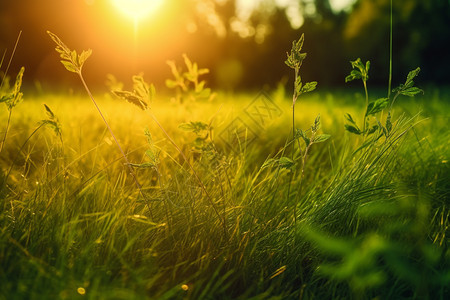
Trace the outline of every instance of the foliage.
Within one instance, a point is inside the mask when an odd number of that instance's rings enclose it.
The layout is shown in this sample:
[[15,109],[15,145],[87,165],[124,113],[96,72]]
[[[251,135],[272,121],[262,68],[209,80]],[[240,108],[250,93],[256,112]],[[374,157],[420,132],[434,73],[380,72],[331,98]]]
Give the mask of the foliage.
[[176,93],[174,100],[179,103],[186,101],[205,100],[211,100],[215,95],[211,93],[211,89],[205,87],[206,82],[203,80],[199,80],[199,77],[209,73],[209,69],[205,68],[199,68],[197,63],[191,61],[185,53],[183,55],[184,62],[188,71],[184,71],[176,66],[175,62],[170,60],[167,63],[171,70],[174,79],[166,79],[166,86],[171,89],[175,89]]
[[[405,83],[395,90],[394,99],[384,98],[369,102],[366,85],[369,65],[355,61],[352,78],[363,80],[367,99],[362,130],[348,112],[346,129],[364,137],[363,141],[352,135],[326,143],[332,135],[320,133],[322,125],[336,137],[345,135],[339,121],[322,124],[320,114],[307,130],[297,129],[294,108],[299,96],[316,88],[316,82],[303,84],[298,73],[307,54],[301,52],[304,36],[294,43],[285,63],[296,72],[292,100],[292,137],[285,142],[280,134],[290,121],[284,119],[274,127],[266,129],[252,145],[240,148],[238,153],[227,150],[225,142],[213,138],[214,131],[226,130],[221,122],[212,123],[216,116],[205,105],[198,108],[200,115],[213,115],[209,122],[186,120],[193,114],[186,106],[167,104],[149,109],[155,94],[153,86],[145,82],[142,75],[133,76],[133,91],[115,90],[114,94],[143,110],[154,120],[159,132],[148,126],[148,120],[120,102],[108,107],[127,150],[126,155],[84,81],[81,70],[85,59],[68,49],[56,35],[50,34],[68,70],[77,73],[103,120],[92,119],[92,112],[83,101],[58,103],[69,118],[57,118],[49,105],[45,105],[47,118],[23,140],[23,134],[14,137],[21,147],[8,143],[6,153],[17,152],[0,184],[0,296],[6,298],[68,299],[85,296],[90,298],[157,299],[279,299],[382,298],[446,299],[450,292],[449,211],[449,149],[447,123],[437,118],[433,128],[417,117],[398,116],[395,120],[390,110],[385,118],[380,113],[400,95],[418,94],[413,82],[419,69],[410,72]],[[54,138],[46,136],[36,138],[35,133],[44,126],[50,126],[61,140],[62,151],[54,151]],[[183,151],[192,147],[182,134],[169,135],[181,129],[195,135],[194,152],[186,156]],[[18,129],[24,119],[35,119],[33,101],[12,126]],[[104,130],[105,124],[123,157],[119,159]],[[151,112],[166,110],[161,116],[168,125],[166,130]],[[445,105],[426,103],[430,111],[442,111]],[[336,97],[330,111],[338,110],[342,105]],[[124,158],[128,171],[115,162]],[[143,126],[146,143],[140,147]],[[264,161],[272,149],[280,150]],[[3,169],[9,162],[2,159],[0,165]],[[86,129],[84,117],[92,120]],[[66,144],[62,144],[63,123],[65,136]],[[292,143],[291,157],[285,154]],[[165,150],[165,141],[174,146]]]
[[49,31],[46,31],[51,38],[57,45],[55,49],[60,55],[61,59],[61,62],[65,68],[69,71],[74,73],[81,74],[82,68],[86,60],[93,54],[91,49],[83,51],[80,55],[74,50],[71,51],[61,40],[58,36]]
[[0,99],[0,103],[5,103],[7,107],[8,110],[10,111],[18,104],[23,100],[23,93],[21,92],[22,80],[25,68],[23,67],[22,67],[19,72],[16,78],[14,86],[11,92],[5,95],[1,95]]
[[155,88],[153,84],[149,84],[144,81],[143,75],[136,75],[132,77],[133,85],[133,91],[125,91],[118,89],[112,90],[112,93],[118,97],[123,99],[130,103],[131,103],[139,107],[140,109],[145,110],[149,108],[149,105],[153,99],[155,95]]

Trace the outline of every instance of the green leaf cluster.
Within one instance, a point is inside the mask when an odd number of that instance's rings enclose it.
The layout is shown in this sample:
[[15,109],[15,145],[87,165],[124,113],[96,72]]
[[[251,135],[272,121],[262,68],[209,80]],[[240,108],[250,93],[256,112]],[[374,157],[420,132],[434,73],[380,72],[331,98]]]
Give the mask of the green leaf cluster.
[[130,166],[136,168],[145,169],[149,168],[157,170],[160,163],[160,159],[159,158],[160,152],[156,147],[154,144],[152,136],[148,128],[146,128],[144,132],[145,135],[148,143],[149,147],[146,151],[145,154],[148,159],[148,161],[140,164],[130,163]]
[[168,88],[175,89],[177,94],[175,99],[179,102],[187,99],[191,100],[202,99],[210,100],[212,97],[211,89],[205,87],[206,83],[204,80],[200,80],[199,77],[209,73],[209,69],[205,68],[199,68],[197,63],[191,61],[186,54],[182,54],[187,71],[182,70],[177,67],[175,62],[170,60],[167,63],[171,70],[174,79],[166,79],[166,85]]
[[55,49],[60,55],[61,59],[61,62],[68,71],[76,73],[81,74],[82,68],[86,60],[90,57],[92,53],[91,49],[86,50],[79,54],[74,50],[72,51],[62,42],[58,36],[49,31],[47,32],[51,38],[57,45]]
[[367,61],[365,65],[363,63],[360,58],[359,58],[354,61],[350,61],[353,70],[351,72],[347,77],[346,75],[345,82],[347,82],[352,81],[356,79],[360,79],[365,82],[369,79],[369,75],[368,75],[370,67],[370,61]]
[[305,143],[306,147],[309,148],[312,144],[319,143],[323,142],[327,140],[332,136],[328,134],[317,134],[321,127],[321,123],[320,116],[319,114],[315,119],[314,123],[310,128],[311,133],[310,137],[308,137],[307,132],[297,128],[296,130],[295,139],[302,138]]
[[145,110],[149,108],[149,104],[153,99],[155,95],[156,91],[154,85],[152,84],[149,85],[144,79],[142,74],[138,75],[132,76],[133,86],[133,91],[113,90],[112,93],[118,97],[123,99],[130,103],[131,103],[139,107],[140,109]]
[[7,94],[0,97],[0,103],[5,103],[7,107],[8,110],[10,111],[18,104],[23,100],[23,93],[21,92],[22,80],[25,68],[23,67],[22,66],[16,78],[16,80],[13,88],[11,92]]
[[414,70],[410,71],[407,76],[407,78],[404,84],[400,84],[397,88],[393,89],[393,92],[399,94],[397,95],[402,95],[412,97],[420,93],[424,94],[423,90],[419,88],[414,86],[414,82],[413,79],[418,75],[420,71],[420,67],[419,67]]
[[43,120],[39,122],[40,125],[44,125],[50,127],[58,137],[62,140],[62,128],[61,124],[59,120],[50,108],[50,107],[45,104],[44,105],[47,116],[47,119]]
[[282,169],[292,170],[294,167],[296,163],[290,158],[283,156],[278,159],[270,158],[272,159],[267,159],[261,167],[261,169],[267,168],[270,167],[278,167]]
[[381,98],[369,103],[366,110],[365,117],[366,117],[370,116],[382,111],[383,109],[387,107],[389,103],[389,99],[387,98]]
[[295,105],[297,99],[301,94],[305,93],[310,92],[316,89],[317,81],[309,82],[303,85],[301,77],[299,74],[299,70],[303,62],[307,55],[307,53],[300,53],[303,46],[304,40],[304,35],[303,33],[298,41],[293,41],[291,52],[287,54],[287,58],[285,62],[286,65],[295,70],[294,94],[293,99],[293,105]]
[[287,58],[285,62],[286,65],[293,69],[299,69],[301,66],[303,61],[306,57],[308,53],[301,53],[301,50],[303,46],[304,42],[304,35],[303,33],[298,41],[294,40],[292,44],[291,52],[287,54]]
[[211,135],[211,133],[213,129],[211,125],[200,121],[192,121],[188,123],[183,123],[178,126],[181,130],[188,132],[193,132],[196,136],[196,137],[193,144],[194,144],[194,148],[197,150],[204,151],[210,150],[208,139],[210,139]]

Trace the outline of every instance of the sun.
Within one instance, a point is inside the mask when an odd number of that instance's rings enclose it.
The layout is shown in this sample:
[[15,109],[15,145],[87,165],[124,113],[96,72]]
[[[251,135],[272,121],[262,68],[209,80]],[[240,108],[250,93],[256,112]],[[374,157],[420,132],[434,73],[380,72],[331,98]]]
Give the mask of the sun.
[[148,16],[152,13],[156,11],[158,7],[162,4],[163,0],[112,0],[112,1],[116,8],[128,17],[134,20],[134,21],[138,21]]

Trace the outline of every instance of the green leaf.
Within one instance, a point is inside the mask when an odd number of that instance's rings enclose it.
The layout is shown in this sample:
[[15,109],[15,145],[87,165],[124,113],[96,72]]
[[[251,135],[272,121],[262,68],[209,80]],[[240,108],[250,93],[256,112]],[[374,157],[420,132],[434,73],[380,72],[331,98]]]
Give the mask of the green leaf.
[[297,76],[295,83],[294,82],[295,88],[295,96],[293,102],[293,104],[294,106],[297,99],[297,97],[303,92],[301,91],[303,86],[301,76]]
[[419,73],[421,69],[419,68],[421,67],[417,67],[417,68],[413,70],[408,73],[407,78],[405,85],[410,82],[412,82],[412,81]]
[[359,128],[356,127],[348,124],[345,124],[344,126],[346,130],[354,134],[360,135],[362,133]]
[[301,93],[305,93],[313,91],[316,89],[317,83],[316,81],[312,81],[314,82],[309,82],[304,85],[301,89]]
[[307,137],[306,132],[302,131],[304,130],[298,129],[296,130],[295,139],[296,139],[301,137],[304,141],[307,147],[310,143],[310,139]]
[[425,92],[421,89],[417,87],[410,87],[410,88],[399,91],[400,94],[403,95],[407,96],[412,97],[420,93],[424,93]]
[[208,130],[209,125],[205,123],[200,121],[194,121],[196,122],[184,123],[180,124],[178,127],[184,131],[193,132],[197,134],[200,134],[205,131]]
[[136,75],[132,77],[134,93],[138,96],[142,98],[143,102],[149,102],[153,99],[155,92],[154,86],[147,83],[145,81],[142,75]]
[[291,169],[295,164],[295,162],[291,159],[287,157],[281,157],[278,162],[280,167],[286,169]]
[[420,68],[416,68],[416,69],[409,72],[406,79],[405,84],[400,84],[397,88],[393,89],[393,92],[402,95],[412,97],[420,93],[424,93],[423,90],[417,87],[414,87],[414,83],[413,79],[419,74],[420,70]]
[[381,98],[369,103],[369,104],[367,108],[365,116],[367,117],[368,116],[373,115],[383,110],[388,105],[389,101],[389,99],[387,98]]
[[22,85],[22,81],[25,68],[21,67],[20,71],[16,77],[16,79],[13,90],[9,95],[3,96],[0,102],[6,102],[6,105],[9,111],[12,109],[23,100],[23,94],[20,90]]
[[318,131],[320,129],[321,125],[320,118],[320,113],[315,119],[313,126],[311,127],[311,131],[314,133]]
[[391,118],[391,114],[389,111],[386,119],[386,128],[388,135],[391,132],[392,128]]
[[82,52],[78,59],[80,67],[81,66],[83,66],[85,62],[92,54],[92,50],[91,49],[87,49],[89,50],[83,51]]
[[175,88],[177,86],[177,82],[173,80],[168,79],[167,78],[165,82],[167,87],[170,88]]
[[270,158],[271,159],[267,159],[263,164],[261,167],[261,169],[263,169],[268,167],[272,167],[277,161],[276,159]]
[[362,75],[360,71],[356,70],[352,70],[350,74],[349,75],[345,77],[345,82],[349,82],[354,80],[357,79],[361,79],[362,77]]
[[7,102],[15,97],[14,96],[11,92],[11,94],[3,96],[0,98],[0,103],[5,102]]
[[377,130],[379,127],[378,125],[374,125],[367,131],[367,135],[370,135],[377,131]]
[[154,163],[150,162],[145,162],[147,163],[137,164],[133,163],[129,163],[128,165],[134,168],[146,169],[149,168],[156,168],[156,165]]
[[305,59],[307,54],[305,53],[301,53],[301,51],[304,41],[304,34],[302,34],[302,35],[298,41],[293,41],[291,51],[290,53],[287,53],[287,59],[285,62],[286,65],[294,69],[298,69],[301,65],[303,60]]
[[139,107],[140,109],[145,110],[149,107],[148,106],[146,102],[138,95],[137,95],[133,92],[117,90],[116,91],[112,91],[114,95],[127,101],[128,102],[133,104]]
[[367,61],[366,63],[365,70],[367,74],[370,68],[370,61]]
[[55,116],[51,109],[45,104],[44,105],[44,106],[46,110],[46,112],[50,119],[51,117],[51,119],[55,118]]
[[179,125],[178,128],[184,131],[192,132],[194,129],[194,125],[193,127],[192,123],[183,123]]
[[193,68],[191,60],[190,60],[186,54],[182,54],[182,55],[184,59],[185,64],[187,67],[189,72],[191,72]]
[[312,142],[315,143],[319,143],[323,142],[327,140],[332,136],[328,134],[321,134],[314,137],[314,138]]
[[352,124],[356,125],[356,123],[353,119],[351,115],[350,115],[348,112],[345,116],[346,119]]
[[78,73],[79,70],[77,69],[71,61],[61,60],[61,62],[66,69],[71,72]]
[[198,75],[202,75],[207,74],[211,71],[208,70],[210,69],[204,68],[198,70]]
[[370,66],[370,61],[367,61],[365,65],[362,62],[360,58],[359,58],[354,61],[350,61],[353,70],[351,72],[345,79],[345,83],[356,79],[361,79],[365,82],[368,80],[369,76],[368,77],[368,73]]

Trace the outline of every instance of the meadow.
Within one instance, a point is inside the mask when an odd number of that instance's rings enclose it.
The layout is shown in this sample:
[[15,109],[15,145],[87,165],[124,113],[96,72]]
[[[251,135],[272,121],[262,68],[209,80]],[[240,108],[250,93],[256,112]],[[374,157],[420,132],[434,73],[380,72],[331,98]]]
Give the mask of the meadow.
[[[296,104],[295,123],[300,128],[309,128],[320,112],[321,131],[331,135],[326,141],[312,145],[300,174],[303,139],[289,161],[291,121],[292,98],[282,85],[274,91],[241,94],[219,93],[210,101],[171,101],[171,95],[156,94],[150,108],[188,160],[184,160],[153,120],[138,107],[107,93],[94,96],[131,163],[142,190],[137,188],[122,156],[87,95],[46,94],[30,96],[24,91],[24,101],[14,108],[8,135],[1,156],[2,170],[0,228],[0,298],[5,299],[372,299],[445,299],[449,295],[450,265],[448,245],[449,209],[449,168],[448,93],[430,88],[423,96],[399,98],[393,111],[391,133],[359,149],[366,139],[344,130],[345,114],[357,115],[363,113],[364,94],[362,90],[319,91],[303,96]],[[265,100],[275,114],[252,115],[252,107],[261,107]],[[0,115],[4,127],[8,116],[6,109]],[[380,120],[384,122],[387,113],[381,111]]]
[[293,90],[286,82],[275,89],[242,93],[211,91],[199,77],[208,72],[184,56],[185,72],[169,61],[173,77],[166,82],[167,91],[160,93],[140,75],[134,76],[131,83],[121,83],[110,76],[104,92],[93,95],[83,77],[82,68],[92,51],[73,52],[55,35],[49,32],[65,68],[79,77],[80,84],[73,93],[31,93],[21,87],[23,68],[11,84],[2,79],[0,101],[7,105],[1,112],[0,187],[0,299],[425,299],[447,299],[450,294],[449,205],[450,180],[448,115],[450,111],[448,90],[420,87],[420,67],[406,73],[397,89],[392,87],[390,77],[387,91],[367,89],[370,62],[351,61],[351,70],[345,81],[362,80],[361,89],[315,91],[318,82],[302,82],[300,68],[307,54],[301,52],[304,36],[294,42],[285,64],[294,71]]

